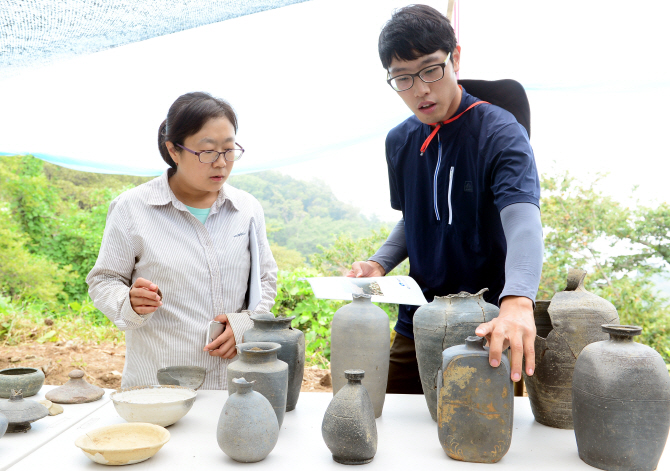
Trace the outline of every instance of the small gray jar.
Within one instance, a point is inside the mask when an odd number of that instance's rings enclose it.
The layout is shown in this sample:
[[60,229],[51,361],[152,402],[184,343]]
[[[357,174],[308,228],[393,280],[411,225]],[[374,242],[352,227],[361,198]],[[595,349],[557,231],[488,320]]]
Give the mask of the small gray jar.
[[343,373],[349,382],[341,388],[331,401],[325,413],[322,425],[322,436],[333,456],[333,460],[341,464],[354,465],[370,463],[376,454],[378,439],[373,405],[365,387],[361,383],[365,373],[363,370],[348,370]]
[[248,383],[245,378],[237,378],[232,381],[236,386],[237,392],[229,396],[220,414],[217,429],[217,439],[220,449],[234,460],[247,463],[260,461],[266,458],[276,445],[278,439],[279,427],[276,415],[270,402],[261,394],[253,390],[254,382]]
[[270,342],[248,342],[237,345],[238,359],[228,365],[227,383],[229,394],[234,394],[237,390],[234,379],[243,377],[254,382],[254,390],[263,395],[271,404],[276,414],[279,426],[282,425],[286,409],[288,382],[288,366],[285,362],[278,360],[277,355],[281,347],[278,343]]
[[274,342],[280,344],[281,348],[278,353],[278,359],[288,364],[288,386],[286,412],[294,410],[297,404],[304,374],[305,360],[305,343],[304,334],[299,330],[292,327],[290,322],[296,317],[275,317],[270,313],[255,313],[250,316],[255,326],[244,333],[244,342]]

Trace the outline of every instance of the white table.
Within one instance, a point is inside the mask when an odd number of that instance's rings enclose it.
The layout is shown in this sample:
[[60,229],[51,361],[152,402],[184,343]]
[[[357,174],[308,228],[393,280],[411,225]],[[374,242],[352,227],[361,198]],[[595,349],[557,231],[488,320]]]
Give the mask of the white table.
[[[378,450],[373,462],[365,466],[365,470],[424,469],[481,469],[501,471],[506,470],[595,470],[579,459],[573,431],[556,429],[544,426],[534,421],[527,398],[515,398],[514,430],[510,450],[497,465],[459,462],[448,458],[439,444],[436,425],[431,419],[423,395],[387,395],[382,417],[377,420],[378,436]],[[342,465],[335,463],[321,436],[321,424],[324,413],[332,397],[330,393],[301,393],[297,408],[286,414],[276,447],[264,461],[252,464],[237,463],[228,457],[219,449],[216,438],[216,430],[219,414],[227,397],[226,391],[198,391],[198,397],[191,411],[177,423],[168,428],[172,438],[152,459],[132,466],[133,470],[222,469],[226,467],[255,467],[280,471],[336,469],[343,470]],[[36,470],[101,470],[100,466],[92,462],[74,444],[76,438],[95,428],[125,422],[116,413],[112,403],[108,403],[16,464],[11,471]],[[657,470],[670,470],[668,446]]]
[[[49,416],[32,423],[32,429],[25,433],[6,433],[0,440],[0,471],[5,470],[55,438],[90,414],[94,412],[110,402],[109,395],[115,390],[105,390],[105,395],[98,401],[83,404],[63,405],[64,413],[54,416]],[[26,398],[37,401],[43,400],[46,393],[59,386],[43,386],[37,395]],[[22,469],[18,465],[15,469]],[[8,399],[0,399],[1,402]]]

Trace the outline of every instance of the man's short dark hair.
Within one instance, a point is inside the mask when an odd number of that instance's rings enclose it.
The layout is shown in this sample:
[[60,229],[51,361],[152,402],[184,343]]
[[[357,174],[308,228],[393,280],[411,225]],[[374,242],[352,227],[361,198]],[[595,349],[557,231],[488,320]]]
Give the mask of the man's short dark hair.
[[430,6],[422,5],[410,5],[394,11],[392,18],[384,25],[379,37],[378,49],[383,68],[388,69],[393,59],[408,61],[442,50],[447,53],[453,52],[457,44],[454,31],[448,19],[442,14]]

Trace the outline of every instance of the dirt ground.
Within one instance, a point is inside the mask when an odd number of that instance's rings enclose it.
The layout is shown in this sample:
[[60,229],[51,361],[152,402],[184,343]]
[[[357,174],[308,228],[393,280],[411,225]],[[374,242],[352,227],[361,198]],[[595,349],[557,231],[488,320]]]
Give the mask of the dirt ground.
[[[122,374],[125,358],[125,345],[107,344],[95,345],[83,345],[69,341],[65,343],[59,342],[54,343],[48,342],[42,344],[35,342],[18,346],[0,346],[0,369],[19,367],[23,366],[41,368],[45,375],[45,385],[63,385],[68,379],[68,373],[74,369],[79,369],[85,372],[85,379],[90,383],[105,388],[116,389],[120,387]],[[332,385],[329,371],[314,366],[306,368],[302,385],[301,391],[318,392],[332,392]]]

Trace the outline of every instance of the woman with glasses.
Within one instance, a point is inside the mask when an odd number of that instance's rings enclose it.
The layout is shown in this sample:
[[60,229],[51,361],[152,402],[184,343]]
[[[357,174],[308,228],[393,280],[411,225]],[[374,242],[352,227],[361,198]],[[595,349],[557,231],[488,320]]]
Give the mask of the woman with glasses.
[[[205,367],[207,372],[203,389],[225,389],[227,366],[236,353],[235,345],[242,342],[243,333],[253,325],[247,307],[268,312],[274,304],[277,267],[267,243],[263,210],[254,196],[226,184],[235,162],[242,157],[244,150],[236,141],[237,119],[232,107],[225,101],[200,92],[181,95],[172,105],[158,131],[158,145],[161,156],[170,167],[162,176],[121,194],[110,204],[105,231],[97,262],[87,278],[90,295],[95,305],[119,328],[125,331],[127,348],[122,387],[157,384],[157,370],[166,366],[188,365]],[[260,290],[256,306],[248,306],[252,264],[259,268]],[[220,322],[225,329],[213,342],[208,339],[210,321]]]

